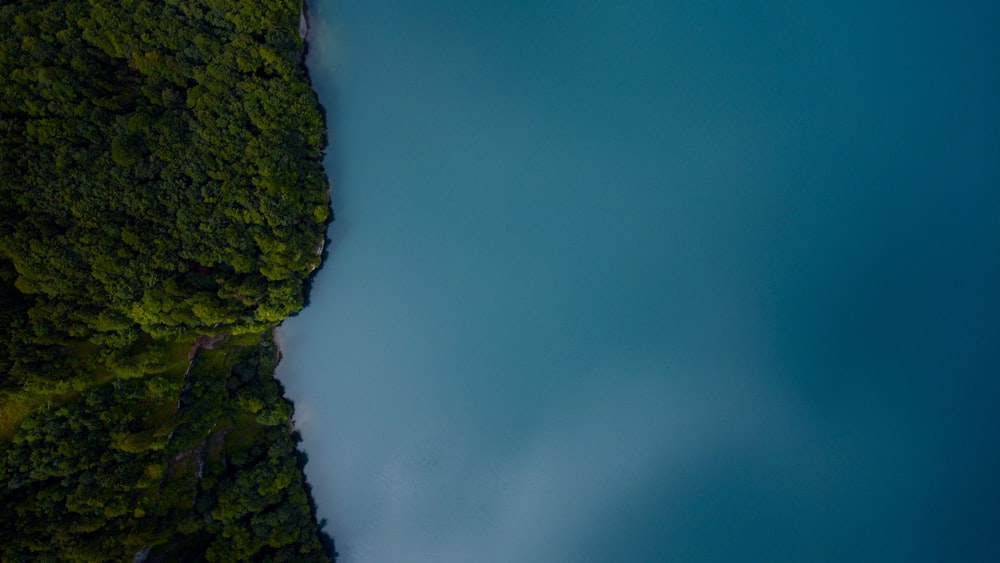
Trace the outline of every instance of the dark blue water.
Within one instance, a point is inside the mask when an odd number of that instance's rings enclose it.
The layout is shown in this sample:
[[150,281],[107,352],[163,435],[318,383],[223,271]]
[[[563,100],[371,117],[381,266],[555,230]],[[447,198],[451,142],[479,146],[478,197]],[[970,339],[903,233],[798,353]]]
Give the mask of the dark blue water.
[[1000,10],[985,2],[746,2],[373,0],[313,2],[309,63],[322,102],[330,109],[336,211],[331,256],[315,282],[311,306],[281,329],[285,356],[280,372],[297,407],[317,500],[345,562],[1000,561],[1000,39]]

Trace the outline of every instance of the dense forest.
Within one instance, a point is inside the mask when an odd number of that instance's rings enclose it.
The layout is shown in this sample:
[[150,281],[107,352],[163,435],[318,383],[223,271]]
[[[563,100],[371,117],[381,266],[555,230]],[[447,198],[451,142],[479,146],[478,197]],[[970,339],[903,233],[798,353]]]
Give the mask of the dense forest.
[[325,144],[324,119],[302,62],[299,0],[239,2],[232,0],[59,0],[4,2],[0,8],[0,504],[0,561],[234,561],[325,561],[333,556],[332,546],[316,522],[290,422],[291,408],[272,372],[279,355],[273,345],[272,327],[303,306],[307,279],[318,266],[329,215],[328,184],[320,161]]

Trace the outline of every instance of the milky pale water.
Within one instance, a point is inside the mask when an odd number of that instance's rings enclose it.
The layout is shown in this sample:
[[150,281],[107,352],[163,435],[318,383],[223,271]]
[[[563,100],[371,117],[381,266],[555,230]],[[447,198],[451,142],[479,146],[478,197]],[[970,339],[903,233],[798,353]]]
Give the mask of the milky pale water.
[[316,500],[345,562],[1000,561],[1000,151],[998,10],[986,2],[703,2],[627,1],[314,0],[308,66],[331,123],[330,169],[336,213],[329,258],[314,283],[310,307],[281,327],[284,358],[278,373],[294,402]]

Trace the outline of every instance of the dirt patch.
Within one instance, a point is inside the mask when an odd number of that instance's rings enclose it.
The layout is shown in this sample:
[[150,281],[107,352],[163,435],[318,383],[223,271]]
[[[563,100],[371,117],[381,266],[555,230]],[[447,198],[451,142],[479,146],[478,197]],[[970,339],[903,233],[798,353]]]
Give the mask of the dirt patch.
[[218,335],[216,336],[199,336],[196,340],[193,346],[189,351],[187,357],[189,361],[193,360],[199,349],[213,350],[216,344],[224,340],[228,335]]

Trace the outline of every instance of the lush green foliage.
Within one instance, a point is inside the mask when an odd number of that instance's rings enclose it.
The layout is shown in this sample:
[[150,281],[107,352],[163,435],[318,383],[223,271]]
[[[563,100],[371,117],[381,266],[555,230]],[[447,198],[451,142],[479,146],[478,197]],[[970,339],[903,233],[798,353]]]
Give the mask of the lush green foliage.
[[[327,183],[320,163],[325,134],[321,112],[299,59],[304,46],[298,35],[299,1],[169,0],[26,0],[0,4],[0,296],[0,561],[128,561],[140,553],[148,561],[328,561],[312,511],[289,424],[291,408],[271,374],[277,357],[269,329],[302,306],[305,280],[317,265],[328,213]],[[187,357],[195,342],[217,345]],[[206,335],[230,335],[220,344]]]
[[298,2],[140,1],[71,0],[9,4],[0,8],[0,159],[0,253],[17,267],[16,289],[33,298],[29,308],[37,338],[68,334],[118,345],[136,340],[138,329],[157,336],[191,329],[225,332],[259,331],[302,307],[302,282],[319,263],[317,253],[327,216],[327,189],[319,159],[323,134],[322,116],[298,58],[302,45],[297,33]]
[[294,442],[287,425],[291,410],[272,374],[277,355],[269,333],[258,342],[226,341],[197,354],[187,375],[167,372],[129,379],[117,379],[84,392],[79,400],[39,409],[23,421],[12,441],[0,444],[0,482],[6,483],[0,502],[0,560],[126,561],[147,550],[147,561],[328,561],[315,523]]

